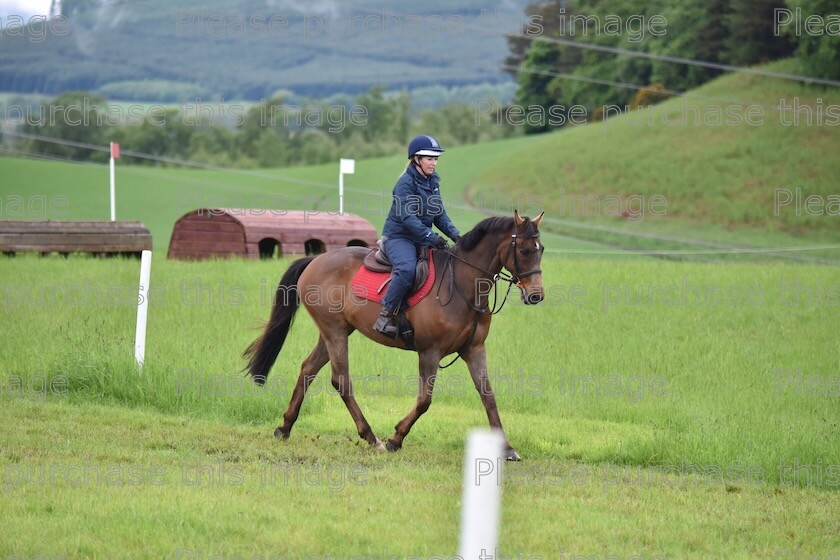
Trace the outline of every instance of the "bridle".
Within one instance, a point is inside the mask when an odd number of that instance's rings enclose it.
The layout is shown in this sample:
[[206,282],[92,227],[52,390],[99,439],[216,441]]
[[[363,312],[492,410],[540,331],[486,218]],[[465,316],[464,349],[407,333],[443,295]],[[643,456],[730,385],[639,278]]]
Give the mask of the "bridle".
[[[448,250],[443,251],[447,254],[447,259],[444,265],[444,271],[449,267],[450,298],[442,306],[449,305],[453,293],[458,293],[468,306],[478,313],[494,315],[500,312],[504,305],[513,286],[521,286],[522,279],[543,272],[538,268],[519,273],[519,266],[517,258],[517,239],[538,239],[540,235],[533,235],[524,238],[512,233],[511,240],[502,262],[507,261],[513,251],[513,275],[503,269],[496,273],[478,266]],[[454,281],[454,266],[451,262],[453,258],[462,262],[470,267],[485,273],[492,278],[494,286],[494,306],[482,309],[472,304],[469,299],[460,289]],[[496,308],[497,299],[497,284],[498,280],[507,281],[509,285],[501,304]],[[443,282],[438,285],[438,293],[437,298],[440,302],[440,288]]]
[[[502,278],[514,284],[519,285],[522,279],[543,272],[539,268],[520,273],[517,272],[518,267],[516,245],[518,237],[515,233],[511,237],[511,243],[508,247],[509,249],[505,259],[509,256],[511,251],[513,252],[513,262],[514,274],[508,278]],[[535,235],[525,238],[528,239],[539,239],[539,235]]]
[[[466,343],[458,350],[455,358],[449,363],[438,367],[443,369],[452,365],[460,355],[462,349],[472,341],[481,315],[494,315],[499,313],[503,308],[514,285],[521,287],[521,279],[541,273],[541,269],[537,268],[520,273],[517,258],[517,239],[539,239],[539,235],[524,237],[513,234],[505,256],[502,260],[502,268],[497,274],[471,263],[449,250],[443,250],[447,255],[443,270],[449,269],[449,299],[444,303],[440,303],[442,307],[448,305],[452,300],[452,294],[457,293],[460,297],[475,313],[471,334]],[[454,269],[453,258],[475,269],[485,273],[492,278],[494,290],[493,305],[482,308],[475,305],[471,302],[468,296],[461,291],[454,279]],[[508,287],[500,305],[498,303],[498,280],[508,281]],[[509,274],[504,268],[504,263],[513,251],[513,274]],[[436,299],[440,302],[440,291],[443,281],[438,284]]]

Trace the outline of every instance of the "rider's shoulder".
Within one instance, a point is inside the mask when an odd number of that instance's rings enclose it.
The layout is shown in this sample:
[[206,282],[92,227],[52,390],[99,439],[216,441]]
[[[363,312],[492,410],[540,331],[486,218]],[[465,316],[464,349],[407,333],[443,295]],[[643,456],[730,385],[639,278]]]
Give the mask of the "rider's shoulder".
[[396,187],[414,187],[417,182],[415,177],[407,170],[398,178],[396,183]]

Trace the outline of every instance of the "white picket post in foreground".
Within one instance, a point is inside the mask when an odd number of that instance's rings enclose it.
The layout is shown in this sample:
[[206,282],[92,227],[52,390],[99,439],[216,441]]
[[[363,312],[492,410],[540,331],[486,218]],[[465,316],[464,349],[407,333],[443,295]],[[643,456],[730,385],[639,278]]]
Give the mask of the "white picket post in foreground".
[[135,359],[139,368],[142,369],[145,353],[146,330],[149,295],[149,289],[151,262],[152,252],[148,250],[142,250],[140,274],[138,297],[138,305],[135,336]]
[[110,144],[110,160],[109,164],[110,182],[110,221],[116,221],[115,208],[115,159],[120,157],[119,154],[119,144],[112,142]]
[[498,540],[498,532],[500,520],[500,507],[504,442],[504,436],[499,431],[475,430],[467,438],[464,468],[463,495],[461,506],[461,527],[459,556],[465,560],[475,560],[482,558],[495,557]]

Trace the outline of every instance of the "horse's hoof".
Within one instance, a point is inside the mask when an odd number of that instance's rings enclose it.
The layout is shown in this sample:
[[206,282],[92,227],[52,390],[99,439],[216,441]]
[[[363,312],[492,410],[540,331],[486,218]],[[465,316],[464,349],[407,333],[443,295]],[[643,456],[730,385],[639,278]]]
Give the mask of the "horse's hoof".
[[505,453],[505,460],[508,461],[520,461],[521,459],[520,455],[512,448],[509,448]]
[[384,451],[387,449],[386,448],[383,444],[379,438],[376,438],[374,442],[369,445],[375,450],[378,451]]
[[386,447],[387,451],[392,452],[396,452],[400,450],[402,446],[396,446],[391,443],[390,440],[386,440]]
[[274,432],[274,437],[278,438],[287,439],[289,438],[290,434],[289,432],[284,432],[279,426]]

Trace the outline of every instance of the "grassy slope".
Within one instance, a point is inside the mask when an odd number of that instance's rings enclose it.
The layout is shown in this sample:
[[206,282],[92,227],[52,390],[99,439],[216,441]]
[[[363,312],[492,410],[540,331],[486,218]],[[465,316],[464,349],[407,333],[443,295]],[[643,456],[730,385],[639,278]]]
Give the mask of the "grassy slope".
[[[779,112],[771,109],[781,102],[811,106],[814,112],[820,99],[824,112],[832,104],[840,117],[840,92],[746,74],[726,75],[693,91],[682,99],[671,99],[651,109],[544,136],[528,150],[499,160],[473,181],[483,193],[472,193],[472,198],[542,197],[551,218],[578,218],[583,215],[579,203],[570,209],[572,195],[597,195],[604,204],[608,195],[651,197],[658,194],[667,197],[667,216],[659,218],[648,212],[637,222],[596,215],[586,221],[630,230],[693,237],[756,246],[790,245],[839,242],[840,222],[836,216],[808,216],[803,208],[799,216],[792,206],[780,209],[779,216],[774,215],[774,189],[802,189],[803,199],[812,193],[824,197],[837,193],[836,177],[840,174],[840,126],[805,126],[804,113],[798,126],[783,126]],[[763,125],[694,126],[682,124],[683,106],[688,124],[693,122],[694,114],[715,124],[714,110],[738,111],[743,122],[746,107],[734,108],[720,100],[740,102],[764,112]],[[798,72],[792,61],[771,64],[767,69],[785,72]],[[578,232],[572,225],[556,223],[562,231]],[[791,110],[784,117],[792,122]]]

